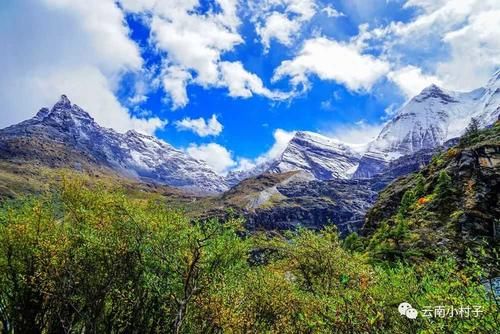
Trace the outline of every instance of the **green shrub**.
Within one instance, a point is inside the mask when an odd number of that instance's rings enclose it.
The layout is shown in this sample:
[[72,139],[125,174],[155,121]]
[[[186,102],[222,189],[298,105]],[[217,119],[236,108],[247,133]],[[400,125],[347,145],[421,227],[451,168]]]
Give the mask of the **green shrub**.
[[[469,267],[460,268],[451,256],[444,255],[436,261],[420,261],[417,250],[403,246],[414,240],[407,219],[398,219],[395,226],[383,225],[370,240],[365,253],[362,239],[354,234],[342,241],[333,227],[320,231],[302,230],[283,236],[249,236],[241,231],[239,220],[191,222],[180,212],[168,209],[160,200],[130,200],[120,192],[100,185],[89,187],[77,180],[66,180],[60,189],[50,194],[13,201],[0,207],[0,327],[4,332],[17,333],[330,333],[445,333],[493,332],[499,309],[486,293],[479,280],[483,275],[481,270],[471,259]],[[429,319],[420,317],[410,321],[398,313],[397,306],[405,300],[420,310],[426,306],[479,305],[483,312],[482,317],[463,319]],[[250,254],[266,249],[264,261],[253,261]]]

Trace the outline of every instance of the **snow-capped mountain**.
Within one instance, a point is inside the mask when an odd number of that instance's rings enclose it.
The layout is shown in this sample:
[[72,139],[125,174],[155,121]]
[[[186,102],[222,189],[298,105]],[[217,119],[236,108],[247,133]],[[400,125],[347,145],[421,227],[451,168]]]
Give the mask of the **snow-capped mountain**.
[[394,118],[387,123],[378,136],[370,145],[354,175],[355,178],[365,178],[370,177],[379,172],[391,161],[403,156],[409,155],[424,149],[431,149],[442,145],[448,140],[461,136],[473,117],[478,119],[482,126],[490,125],[497,119],[500,112],[500,70],[489,81],[485,87],[468,92],[456,92],[443,89],[435,85],[429,86],[403,106],[396,114]]
[[[31,150],[27,158],[32,159],[37,156],[46,158],[55,147],[63,147],[64,152],[72,152],[72,156],[81,161],[78,154],[85,157],[82,161],[88,161],[95,165],[107,167],[125,176],[167,185],[189,190],[211,193],[221,192],[228,189],[224,179],[213,171],[208,165],[191,157],[185,153],[154,137],[142,134],[135,131],[129,131],[124,134],[99,126],[89,114],[76,105],[71,103],[67,97],[63,95],[59,101],[50,110],[46,108],[41,109],[34,118],[4,129],[0,131],[0,155],[8,155],[17,157],[24,152],[14,152],[13,146],[8,143],[18,143],[23,137],[25,142],[33,144],[42,142],[41,147],[47,147],[46,151],[40,151],[36,154],[36,149]],[[64,165],[65,161],[57,162],[63,158],[50,156],[51,163]],[[73,169],[75,161],[67,161]]]
[[342,143],[337,140],[312,132],[304,131],[299,131],[293,137],[283,152],[277,159],[263,163],[248,171],[233,172],[228,175],[228,183],[235,184],[244,179],[266,173],[280,173],[292,171],[303,171],[310,179],[317,180],[344,179],[349,179],[355,171],[358,166],[361,156],[347,145]]
[[348,179],[355,171],[359,163],[360,155],[354,151],[348,146],[336,140],[316,133],[304,131],[299,131],[294,136],[276,163],[271,166],[270,172],[280,173],[295,170],[302,170],[312,175],[316,180],[341,179]]

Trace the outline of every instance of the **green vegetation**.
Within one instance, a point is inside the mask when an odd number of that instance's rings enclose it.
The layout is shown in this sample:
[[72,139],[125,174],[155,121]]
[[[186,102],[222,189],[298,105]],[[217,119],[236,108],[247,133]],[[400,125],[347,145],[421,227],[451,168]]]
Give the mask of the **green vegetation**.
[[500,276],[499,243],[497,221],[500,214],[498,185],[500,181],[499,149],[500,145],[500,122],[490,128],[478,130],[473,120],[460,145],[437,154],[428,166],[418,172],[395,181],[380,193],[378,200],[367,215],[367,222],[363,229],[366,247],[374,260],[390,261],[399,260],[412,262],[434,260],[444,252],[451,251],[456,257],[461,267],[468,264],[467,254],[469,250],[477,256],[481,266],[486,270],[484,278]]
[[[433,260],[410,263],[408,259],[417,256],[404,247],[412,238],[410,218],[414,205],[410,203],[404,216],[398,215],[398,227],[394,230],[378,230],[380,243],[353,235],[342,241],[333,227],[320,231],[302,230],[282,236],[249,235],[241,229],[241,221],[232,217],[223,223],[214,220],[192,221],[181,212],[168,207],[162,198],[138,198],[127,195],[123,190],[72,178],[63,178],[60,187],[35,197],[21,198],[4,203],[0,211],[0,329],[6,333],[418,333],[460,333],[495,332],[498,321],[498,306],[479,281],[484,274],[471,255],[467,266],[461,266],[451,254],[442,254]],[[481,315],[462,318],[419,318],[412,320],[398,314],[398,305],[405,300],[418,310],[439,305],[450,307],[481,306]]]

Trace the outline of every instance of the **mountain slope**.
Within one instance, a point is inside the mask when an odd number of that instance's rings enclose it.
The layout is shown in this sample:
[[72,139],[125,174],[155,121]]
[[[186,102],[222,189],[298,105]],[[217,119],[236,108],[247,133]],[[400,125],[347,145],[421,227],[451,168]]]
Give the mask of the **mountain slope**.
[[0,130],[0,158],[17,161],[37,161],[50,167],[68,167],[74,169],[106,168],[126,177],[155,183],[168,185],[192,191],[212,193],[220,192],[228,189],[225,181],[203,162],[194,159],[183,152],[156,138],[133,131],[129,131],[123,134],[99,126],[90,115],[76,105],[72,104],[64,94],[51,110],[44,108],[33,118],[13,126]]
[[364,215],[374,202],[378,191],[388,183],[369,180],[348,180],[336,179],[320,181],[316,180],[308,181],[304,171],[292,171],[283,173],[267,173],[244,180],[220,196],[203,198],[185,206],[188,212],[199,218],[219,217],[223,218],[236,214],[244,217],[246,221],[246,227],[250,230],[284,230],[302,227],[317,229],[334,224],[343,235],[356,230],[363,224]]
[[348,179],[355,170],[359,162],[360,155],[344,144],[336,140],[311,132],[299,131],[294,136],[278,160],[268,171],[278,173],[295,170],[300,170],[304,171],[312,176],[317,180],[342,179]]
[[468,125],[472,117],[477,118],[483,127],[493,123],[500,113],[500,70],[489,81],[486,86],[467,93],[455,92],[442,89],[434,85],[427,87],[418,95],[413,98],[398,111],[394,118],[387,123],[378,136],[370,145],[354,175],[355,178],[368,178],[379,172],[391,161],[402,156],[410,155],[423,149],[432,149],[442,145],[447,141],[460,136]]
[[228,174],[228,179],[231,184],[237,184],[239,181],[265,173],[281,173],[293,171],[301,171],[306,173],[302,174],[307,178],[314,180],[349,179],[356,169],[361,158],[360,154],[354,151],[348,146],[336,140],[316,133],[305,131],[298,131],[291,140],[283,152],[277,159],[260,164],[250,171],[235,172]]
[[482,259],[487,260],[489,256],[498,256],[491,252],[500,248],[500,225],[498,219],[500,215],[500,120],[495,126],[481,131],[459,145],[435,156],[430,164],[419,172],[397,180],[381,192],[377,201],[367,214],[365,223],[361,231],[372,239],[371,245],[386,245],[373,251],[379,252],[383,249],[383,256],[418,252],[429,257],[436,257],[445,250],[452,250],[465,259],[465,249],[471,248],[478,253],[481,246],[488,255]]

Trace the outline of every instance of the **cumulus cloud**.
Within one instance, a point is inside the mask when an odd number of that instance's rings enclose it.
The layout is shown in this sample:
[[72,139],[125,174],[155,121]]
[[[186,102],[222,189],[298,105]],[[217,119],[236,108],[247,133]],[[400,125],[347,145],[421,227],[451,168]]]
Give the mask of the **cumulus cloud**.
[[236,97],[249,98],[254,94],[261,95],[274,100],[282,100],[291,96],[291,93],[285,93],[277,91],[272,91],[266,88],[260,78],[256,75],[245,70],[241,62],[229,62],[225,61],[220,63],[221,73],[224,84],[229,90],[229,96]]
[[199,145],[195,144],[191,144],[186,150],[187,153],[194,158],[206,162],[213,170],[219,174],[224,175],[228,172],[230,168],[234,167],[237,163],[232,159],[232,154],[224,147],[216,143],[208,143]]
[[328,17],[333,18],[345,16],[345,14],[341,12],[336,9],[331,5],[328,5],[323,8],[322,8],[321,12],[325,13]]
[[466,89],[472,89],[484,84],[488,80],[492,73],[500,64],[500,40],[499,36],[500,26],[500,3],[497,2],[498,6],[497,10],[484,11],[470,16],[467,24],[459,29],[448,32],[443,39],[451,48],[451,56],[449,60],[439,63],[436,72],[446,83],[447,87],[461,90]]
[[285,99],[289,96],[265,88],[263,82],[256,74],[248,72],[239,61],[231,62],[222,61],[222,57],[226,53],[234,50],[237,45],[244,43],[243,37],[239,34],[238,30],[241,23],[238,16],[239,0],[215,0],[220,10],[209,10],[201,14],[197,9],[200,4],[198,0],[181,1],[177,0],[160,1],[150,0],[121,0],[124,10],[148,17],[145,19],[151,30],[151,42],[160,52],[163,58],[162,87],[172,102],[173,109],[185,107],[189,102],[187,87],[191,85],[198,85],[208,89],[224,87],[228,88],[230,96],[247,98],[257,94],[273,99]]
[[290,46],[296,33],[301,29],[301,23],[297,20],[289,19],[287,15],[282,13],[274,12],[266,18],[264,24],[257,24],[256,31],[259,36],[260,36],[262,44],[263,44],[266,52],[268,51],[270,46],[271,40],[275,39],[277,41],[286,46]]
[[296,133],[296,131],[288,131],[277,128],[273,133],[274,142],[272,146],[265,152],[254,159],[242,158],[237,159],[238,163],[234,170],[249,170],[259,165],[267,163],[278,158],[284,151],[287,147],[290,141],[292,140]]
[[427,75],[423,74],[421,69],[414,66],[410,65],[388,73],[388,78],[399,86],[402,91],[408,99],[418,94],[426,87],[432,84],[442,85],[442,81],[438,77],[431,75]]
[[274,142],[270,149],[262,155],[257,158],[257,162],[260,163],[266,161],[272,160],[277,158],[281,155],[295,135],[297,131],[288,131],[281,129],[276,129],[273,134]]
[[275,40],[283,45],[290,46],[297,36],[305,22],[309,21],[315,14],[318,6],[314,0],[266,0],[264,1],[255,1],[250,3],[253,13],[252,19],[255,23],[256,28],[256,32],[260,39],[264,47],[265,52],[269,51],[271,41]]
[[0,126],[8,125],[30,117],[42,106],[50,106],[62,93],[66,94],[76,103],[87,110],[95,119],[103,125],[123,131],[133,128],[150,133],[165,123],[157,118],[149,119],[139,119],[131,117],[126,109],[119,103],[114,94],[124,73],[141,69],[142,61],[138,47],[128,36],[129,32],[122,12],[113,0],[92,0],[84,2],[64,0],[23,1],[9,2],[3,5],[0,14],[0,43],[8,52],[0,52],[0,64],[2,68],[0,79],[0,102],[3,111],[0,120]]
[[344,85],[348,88],[354,91],[364,90],[369,91],[375,82],[389,71],[390,65],[386,62],[368,54],[363,54],[355,45],[342,43],[323,37],[318,37],[307,40],[297,56],[291,60],[283,61],[274,73],[273,80],[278,80],[284,77],[290,77],[292,84],[297,85],[301,84],[308,85],[308,75],[314,74],[323,80],[330,80]]
[[368,147],[369,143],[377,137],[381,130],[384,124],[369,124],[364,121],[360,121],[352,124],[336,126],[332,129],[327,130],[322,132],[327,136],[334,138],[350,146],[354,150],[362,154]]
[[191,131],[202,137],[211,136],[216,136],[220,134],[223,130],[223,126],[217,119],[215,114],[208,120],[201,118],[193,119],[189,118],[185,118],[179,121],[175,122],[177,129],[181,131]]
[[264,153],[253,159],[241,157],[236,157],[228,150],[224,147],[216,143],[203,144],[199,145],[195,144],[191,144],[186,150],[186,152],[196,159],[204,161],[218,173],[225,176],[230,170],[236,170],[240,171],[249,170],[259,165],[267,163],[277,158],[281,155],[295,135],[296,131],[288,131],[281,129],[276,129],[273,133],[274,141],[271,147]]
[[[485,83],[500,63],[500,40],[497,35],[500,28],[500,2],[493,0],[453,0],[447,1],[411,0],[406,2],[405,7],[417,9],[418,13],[414,19],[406,23],[398,22],[392,22],[386,26],[368,29],[365,25],[357,39],[358,44],[367,47],[380,49],[386,59],[399,64],[401,68],[411,65],[426,69],[427,77],[439,79],[446,88],[465,91],[476,88]],[[403,91],[409,91],[407,87],[402,87]],[[418,74],[415,70],[407,73]]]
[[192,78],[191,74],[186,70],[179,66],[169,66],[164,69],[162,80],[163,87],[165,91],[169,93],[169,95],[172,100],[172,105],[173,109],[186,106],[189,101],[187,93],[187,86],[189,82]]
[[193,14],[189,11],[179,12],[175,17],[154,16],[151,22],[151,28],[157,47],[167,52],[167,58],[169,62],[193,71],[196,75],[194,80],[199,84],[207,86],[212,85],[216,85],[218,81],[218,63],[222,53],[233,49],[235,45],[243,42],[242,38],[237,32],[235,27],[225,25],[213,15],[208,16]]

